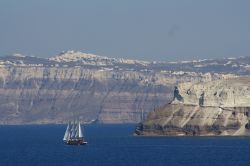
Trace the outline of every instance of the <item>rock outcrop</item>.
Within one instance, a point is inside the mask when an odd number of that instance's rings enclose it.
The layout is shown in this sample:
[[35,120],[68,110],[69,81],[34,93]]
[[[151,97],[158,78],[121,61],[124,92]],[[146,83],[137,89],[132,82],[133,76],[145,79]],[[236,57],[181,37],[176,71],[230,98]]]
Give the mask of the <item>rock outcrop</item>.
[[223,136],[228,135],[233,136],[246,135],[250,135],[250,77],[241,77],[239,78],[227,79],[193,84],[191,83],[184,83],[175,88],[174,93],[174,98],[172,102],[157,110],[149,113],[146,120],[138,125],[136,132],[139,135],[157,135],[180,136],[190,135],[201,136]]

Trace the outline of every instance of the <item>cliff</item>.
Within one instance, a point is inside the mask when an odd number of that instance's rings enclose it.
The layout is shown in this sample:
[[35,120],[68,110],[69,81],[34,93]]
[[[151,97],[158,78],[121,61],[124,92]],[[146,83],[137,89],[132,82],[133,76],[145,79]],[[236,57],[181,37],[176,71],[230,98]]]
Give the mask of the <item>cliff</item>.
[[158,135],[181,136],[186,135],[209,136],[215,136],[232,135],[236,136],[241,135],[250,135],[250,77],[241,77],[239,78],[220,80],[193,84],[191,83],[184,83],[175,88],[174,93],[174,98],[172,102],[157,110],[149,113],[149,114],[146,120],[138,125],[136,132],[139,135]]
[[[31,124],[64,123],[77,116],[82,122],[87,123],[95,122],[102,123],[137,123],[145,119],[147,113],[170,101],[173,97],[173,88],[177,83],[186,82],[198,82],[202,81],[206,82],[216,79],[224,79],[228,77],[233,77],[238,73],[246,74],[250,71],[245,63],[250,58],[230,59],[224,59],[215,64],[216,60],[211,60],[184,62],[150,62],[138,60],[108,58],[101,56],[72,51],[67,51],[47,59],[16,54],[11,56],[0,57],[0,124]],[[230,69],[231,72],[226,72],[226,69]],[[215,69],[214,65],[218,66]]]
[[[152,80],[151,75],[133,72],[113,72],[100,70],[79,68],[29,67],[14,67],[6,68],[0,68],[0,123],[5,124],[47,123],[61,123],[66,122],[74,117],[78,117],[84,122],[91,122],[95,121],[108,123],[139,122],[141,119],[141,111],[147,112],[160,105],[169,98],[168,94],[172,85],[164,86],[165,80],[161,83],[151,83],[151,81],[145,82],[146,79]],[[158,75],[153,78],[157,79]]]

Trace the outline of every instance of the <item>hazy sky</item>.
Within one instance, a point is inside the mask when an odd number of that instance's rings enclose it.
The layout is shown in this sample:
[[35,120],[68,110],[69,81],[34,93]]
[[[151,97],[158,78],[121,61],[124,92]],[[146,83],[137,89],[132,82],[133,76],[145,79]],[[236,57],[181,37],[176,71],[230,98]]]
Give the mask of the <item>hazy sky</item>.
[[0,55],[6,55],[14,53],[19,53],[44,57],[48,57],[59,53],[64,50],[77,50],[90,53],[112,57],[119,57],[149,60],[163,60],[167,61],[176,60],[184,60],[202,58],[212,58],[246,56],[250,56],[250,0],[0,0]]

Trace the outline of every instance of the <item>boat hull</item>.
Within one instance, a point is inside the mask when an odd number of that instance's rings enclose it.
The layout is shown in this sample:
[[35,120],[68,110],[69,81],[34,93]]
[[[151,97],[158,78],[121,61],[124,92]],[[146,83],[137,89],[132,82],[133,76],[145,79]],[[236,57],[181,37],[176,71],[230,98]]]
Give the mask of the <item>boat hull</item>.
[[88,143],[86,141],[80,140],[69,140],[65,142],[67,145],[85,145]]

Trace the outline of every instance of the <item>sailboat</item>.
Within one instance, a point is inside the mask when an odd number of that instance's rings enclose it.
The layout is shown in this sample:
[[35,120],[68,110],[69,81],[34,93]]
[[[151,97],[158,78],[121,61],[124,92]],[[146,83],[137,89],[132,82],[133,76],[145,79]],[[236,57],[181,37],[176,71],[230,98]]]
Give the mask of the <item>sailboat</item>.
[[82,131],[80,122],[78,121],[79,122],[73,121],[75,122],[68,123],[64,136],[63,140],[66,144],[71,145],[84,145],[88,143],[86,142]]

